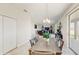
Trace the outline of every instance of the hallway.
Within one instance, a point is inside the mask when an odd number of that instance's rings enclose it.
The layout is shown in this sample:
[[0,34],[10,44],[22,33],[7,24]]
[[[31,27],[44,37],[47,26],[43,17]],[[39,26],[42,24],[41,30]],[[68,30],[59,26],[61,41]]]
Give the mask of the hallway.
[[78,47],[79,43],[79,3],[18,3],[20,4],[16,3],[3,3],[1,4],[0,5],[0,55],[31,55],[32,53],[43,54],[52,55],[50,54],[55,55],[79,55],[79,45]]

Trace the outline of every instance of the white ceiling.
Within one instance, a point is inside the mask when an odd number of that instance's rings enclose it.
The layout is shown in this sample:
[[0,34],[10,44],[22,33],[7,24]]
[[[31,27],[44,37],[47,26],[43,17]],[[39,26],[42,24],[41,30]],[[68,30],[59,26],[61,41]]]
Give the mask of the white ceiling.
[[42,23],[43,20],[48,16],[50,19],[52,23],[60,19],[60,18],[65,12],[72,4],[64,3],[48,3],[50,4],[44,3],[29,3],[31,4],[26,4],[24,5],[28,5],[29,10],[28,10],[31,14],[31,16],[34,22],[39,24]]
[[62,13],[66,13],[64,12],[69,8],[71,4],[66,3],[68,4],[64,3],[57,3],[59,4],[55,3],[57,4],[48,4],[48,14],[51,20],[57,20],[64,14]]
[[[43,23],[43,20],[46,19],[47,16],[49,17],[52,23],[56,22],[57,20],[59,20],[60,18],[65,12],[72,4],[68,4],[68,3],[49,3],[48,5],[47,3],[14,3],[14,4],[0,4],[0,7],[2,5],[2,6],[6,6],[7,5],[7,7],[12,6],[9,8],[10,9],[10,8],[13,9],[13,11],[11,10],[12,12],[14,11],[15,12],[16,11],[16,13],[24,13],[24,11],[23,10],[26,9],[28,11],[28,14],[31,14],[29,16],[31,16],[31,18],[34,22],[39,24]],[[2,10],[5,10],[5,9],[2,9]],[[18,16],[18,14],[16,16],[20,17]],[[13,13],[15,15],[15,14]],[[3,7],[2,7],[3,8]],[[12,7],[12,8],[11,7]],[[17,10],[16,9],[17,9]],[[4,11],[3,11],[4,12]],[[11,12],[10,12],[11,13]]]

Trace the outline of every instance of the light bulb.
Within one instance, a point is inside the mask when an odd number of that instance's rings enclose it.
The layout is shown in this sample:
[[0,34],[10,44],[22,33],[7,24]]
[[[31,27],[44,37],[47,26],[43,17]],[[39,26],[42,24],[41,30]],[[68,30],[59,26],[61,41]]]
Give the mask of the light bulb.
[[50,21],[47,17],[46,22],[49,23],[50,23]]
[[43,24],[44,23],[47,21],[43,20]]
[[47,17],[44,21],[43,19],[43,23],[50,23],[50,21]]

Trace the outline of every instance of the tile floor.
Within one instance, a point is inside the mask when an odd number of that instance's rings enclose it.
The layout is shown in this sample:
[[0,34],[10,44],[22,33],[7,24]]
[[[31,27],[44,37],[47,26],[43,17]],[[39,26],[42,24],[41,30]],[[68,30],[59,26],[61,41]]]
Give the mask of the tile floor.
[[28,43],[26,44],[25,44],[15,49],[7,54],[8,55],[28,55],[29,54],[28,49],[30,48],[30,44]]
[[[29,54],[28,51],[29,47],[30,49],[30,44],[27,43],[27,44],[21,46],[8,53],[7,55],[28,55]],[[76,55],[68,48],[63,48],[63,50],[61,51],[63,51],[62,55]]]
[[62,53],[63,51],[62,55],[76,55],[68,48],[63,48]]

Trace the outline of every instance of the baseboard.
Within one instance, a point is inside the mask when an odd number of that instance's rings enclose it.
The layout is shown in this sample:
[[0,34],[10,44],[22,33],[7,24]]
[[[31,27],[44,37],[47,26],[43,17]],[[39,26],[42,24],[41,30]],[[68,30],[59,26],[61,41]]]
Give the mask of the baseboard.
[[4,55],[6,55],[10,52],[16,49],[18,47],[16,47],[3,54]]

